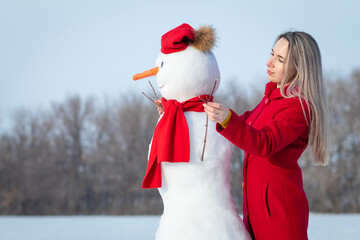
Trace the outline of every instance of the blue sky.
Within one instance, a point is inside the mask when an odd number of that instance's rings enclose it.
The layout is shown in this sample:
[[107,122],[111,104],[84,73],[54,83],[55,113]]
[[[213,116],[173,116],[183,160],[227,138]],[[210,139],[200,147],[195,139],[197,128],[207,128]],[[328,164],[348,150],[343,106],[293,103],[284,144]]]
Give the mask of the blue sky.
[[261,87],[266,81],[266,62],[276,36],[280,33],[290,29],[308,32],[317,40],[322,53],[324,73],[348,76],[354,68],[360,68],[359,53],[360,26],[359,1],[353,0],[347,1],[323,0],[287,1],[283,0],[231,1],[186,1],[157,0],[147,1],[134,0],[130,1],[90,0],[0,0],[0,126],[4,124],[14,110],[23,107],[31,109],[46,108],[53,102],[62,101],[68,94],[78,94],[83,97],[92,96],[101,98],[105,96],[115,99],[131,91],[140,93],[149,90],[147,81],[133,82],[131,78],[134,74],[153,67],[160,48],[160,38],[167,31],[185,22],[197,29],[200,25],[209,24],[215,26],[219,38],[214,52],[217,58],[221,73],[223,83],[232,79],[237,79],[237,83],[245,88],[255,85]]

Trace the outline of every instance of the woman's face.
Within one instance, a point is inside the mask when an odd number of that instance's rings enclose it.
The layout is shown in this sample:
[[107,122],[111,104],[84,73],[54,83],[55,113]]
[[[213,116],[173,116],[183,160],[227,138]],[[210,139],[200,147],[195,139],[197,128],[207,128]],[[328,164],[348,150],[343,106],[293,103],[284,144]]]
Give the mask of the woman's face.
[[271,55],[266,64],[268,68],[267,71],[269,81],[276,83],[277,83],[279,87],[282,79],[285,69],[285,61],[287,56],[288,48],[289,44],[287,40],[283,38],[282,38],[277,41],[272,50]]

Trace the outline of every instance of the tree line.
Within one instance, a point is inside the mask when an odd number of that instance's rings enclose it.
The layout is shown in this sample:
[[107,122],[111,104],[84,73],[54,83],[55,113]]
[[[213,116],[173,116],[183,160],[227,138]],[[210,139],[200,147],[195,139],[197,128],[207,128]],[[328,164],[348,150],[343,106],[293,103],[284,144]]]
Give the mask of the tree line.
[[[53,103],[49,109],[39,112],[19,109],[11,120],[12,126],[0,133],[0,215],[58,215],[87,214],[115,214],[119,215],[142,214],[161,214],[163,206],[158,191],[154,189],[140,189],[146,167],[148,148],[158,116],[155,106],[141,94],[135,93],[111,102],[90,98],[83,99],[78,96],[71,96],[59,103]],[[303,171],[304,187],[308,197],[311,211],[320,212],[360,212],[360,119],[360,69],[345,79],[332,77],[326,80],[327,100],[329,104],[330,132],[330,161],[327,167],[314,166],[304,154],[299,162]],[[251,95],[233,80],[226,86],[221,86],[223,92],[215,95],[215,99],[224,103],[239,113],[253,108],[262,97],[262,91],[252,91]],[[230,175],[233,197],[240,213],[242,210],[242,178],[243,152],[234,147]]]

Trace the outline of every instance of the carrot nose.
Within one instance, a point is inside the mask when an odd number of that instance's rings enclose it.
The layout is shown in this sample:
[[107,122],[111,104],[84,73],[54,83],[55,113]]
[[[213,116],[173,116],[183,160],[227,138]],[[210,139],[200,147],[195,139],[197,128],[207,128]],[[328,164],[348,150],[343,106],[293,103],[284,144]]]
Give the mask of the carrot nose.
[[133,76],[133,80],[137,80],[148,77],[152,76],[157,74],[159,70],[159,67],[155,67],[155,68],[150,69],[141,73],[139,73]]

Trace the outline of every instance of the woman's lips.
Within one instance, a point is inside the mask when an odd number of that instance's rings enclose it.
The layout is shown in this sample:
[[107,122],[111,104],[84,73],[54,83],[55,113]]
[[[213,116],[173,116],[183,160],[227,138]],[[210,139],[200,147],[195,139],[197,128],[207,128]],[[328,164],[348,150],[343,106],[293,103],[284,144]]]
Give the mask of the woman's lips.
[[267,70],[267,74],[271,75],[275,73],[273,72],[272,72],[269,70]]

